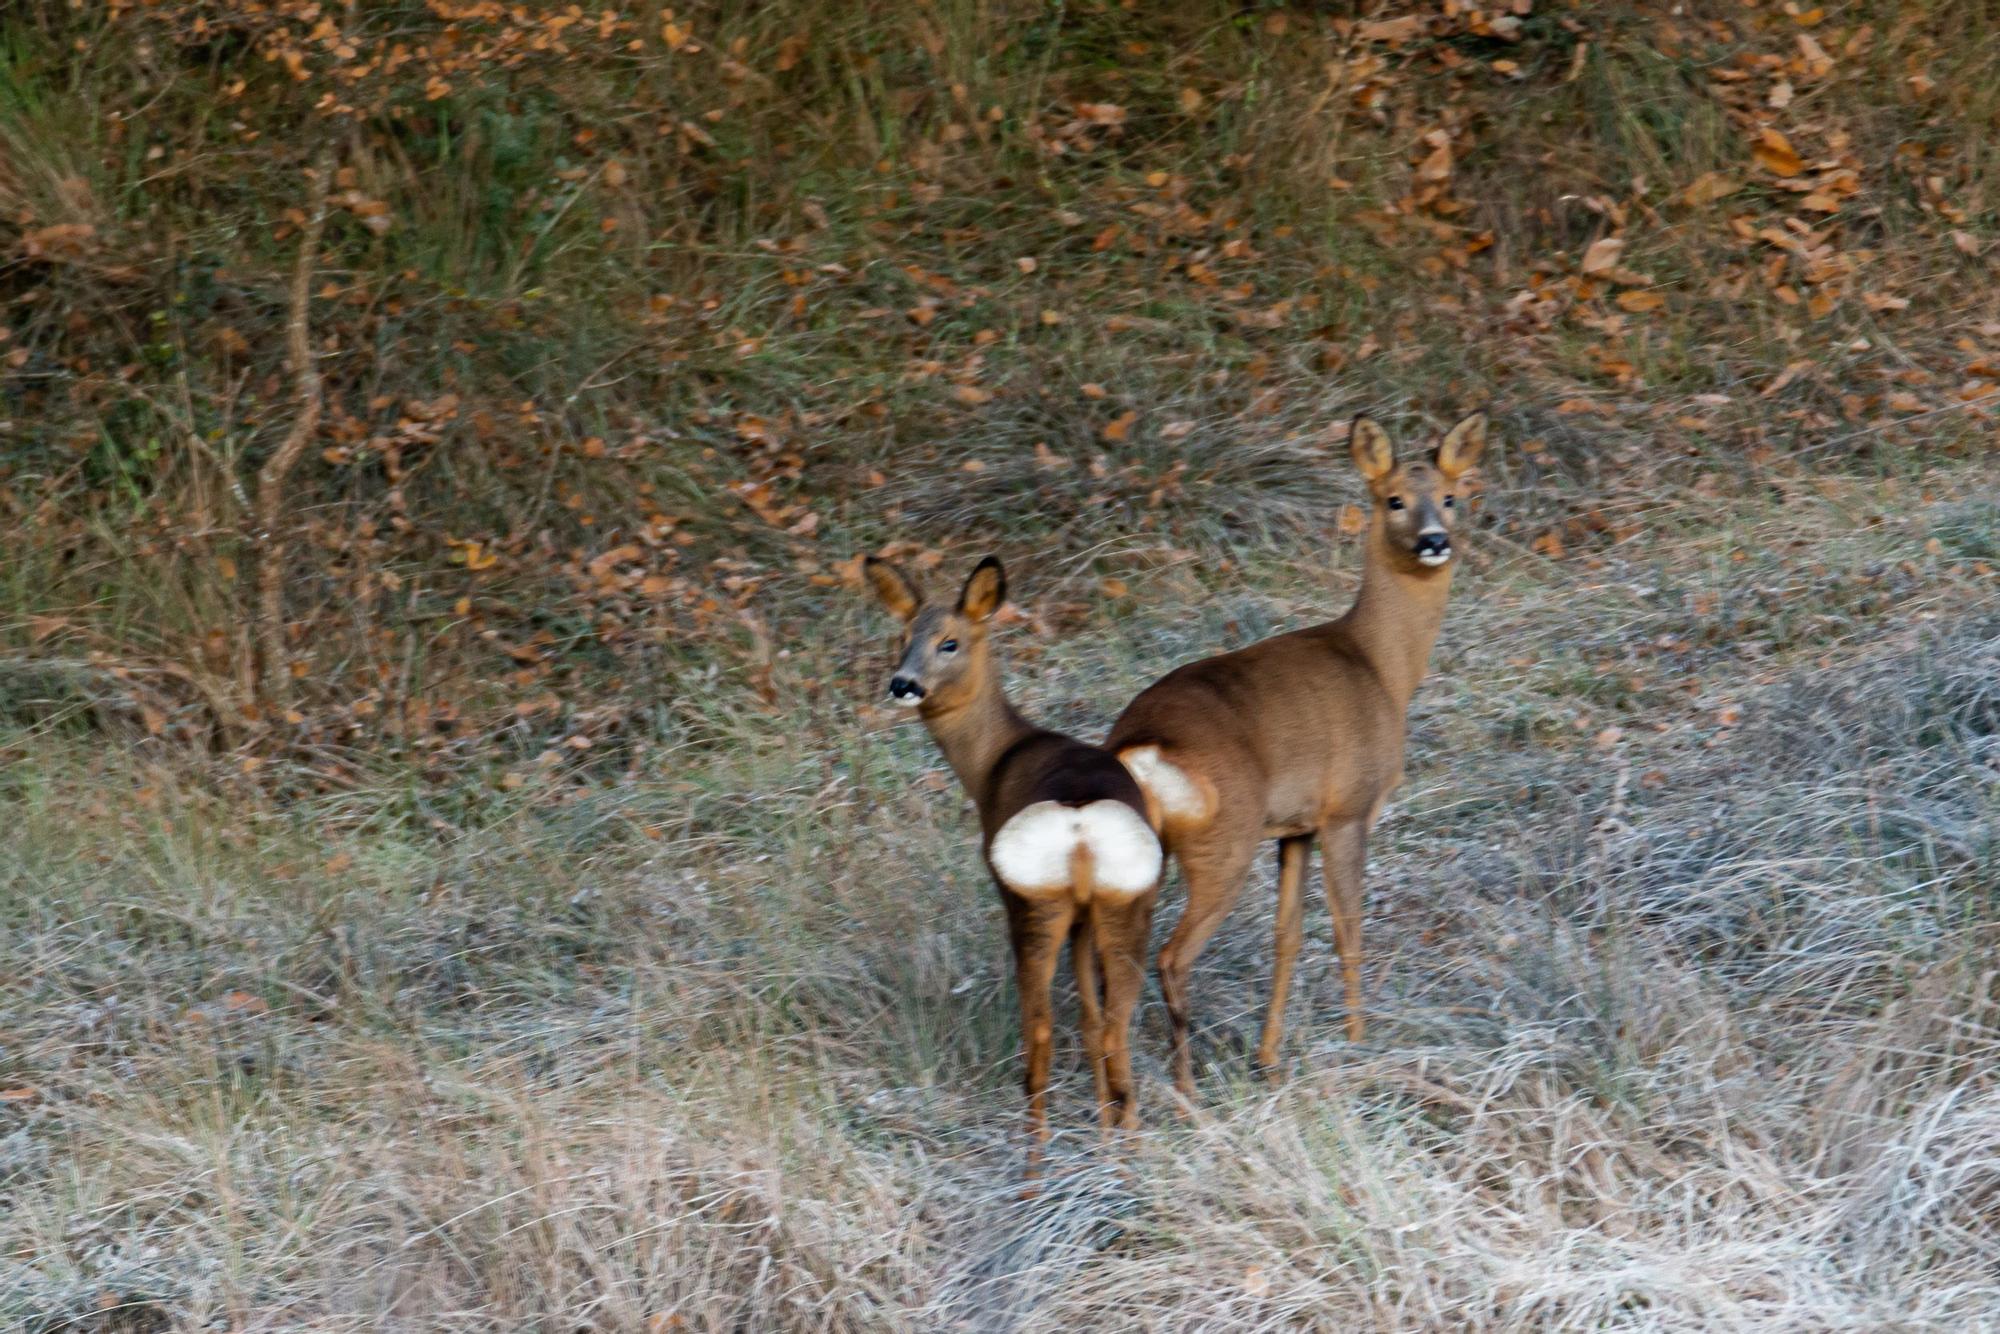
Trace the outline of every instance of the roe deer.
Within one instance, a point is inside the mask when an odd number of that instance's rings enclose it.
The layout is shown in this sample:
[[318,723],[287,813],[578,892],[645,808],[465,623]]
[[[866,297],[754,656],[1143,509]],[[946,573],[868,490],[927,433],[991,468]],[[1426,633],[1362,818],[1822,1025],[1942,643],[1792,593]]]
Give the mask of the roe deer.
[[1006,906],[1019,991],[1029,1123],[1037,1145],[1048,1137],[1045,1103],[1052,1035],[1050,988],[1065,936],[1071,943],[1087,1058],[1092,1066],[1102,1125],[1129,1128],[1138,1124],[1128,1041],[1131,1019],[1144,982],[1144,958],[1163,857],[1142,793],[1129,772],[1107,751],[1030,724],[1010,705],[989,646],[989,620],[1006,599],[1001,563],[989,556],[972,571],[955,606],[927,606],[915,584],[895,565],[871,555],[863,564],[878,598],[904,625],[899,658],[888,691],[897,702],[915,708],[979,811],[984,858]]
[[1272,992],[1257,1057],[1267,1073],[1275,1071],[1287,993],[1301,937],[1303,880],[1312,840],[1320,838],[1335,940],[1341,958],[1349,1039],[1361,1038],[1361,903],[1367,836],[1386,799],[1402,780],[1407,710],[1439,631],[1451,578],[1451,529],[1458,499],[1485,443],[1485,417],[1475,413],[1450,430],[1428,462],[1398,464],[1387,432],[1365,416],[1353,422],[1350,451],[1373,496],[1361,586],[1352,610],[1338,620],[1269,639],[1237,651],[1183,665],[1141,692],[1115,723],[1107,743],[1145,789],[1166,851],[1179,860],[1186,883],[1187,905],[1157,963],[1171,1022],[1175,1087],[1191,1099],[1188,973],[1197,955],[1240,896],[1258,844],[1278,840],[1279,885]]

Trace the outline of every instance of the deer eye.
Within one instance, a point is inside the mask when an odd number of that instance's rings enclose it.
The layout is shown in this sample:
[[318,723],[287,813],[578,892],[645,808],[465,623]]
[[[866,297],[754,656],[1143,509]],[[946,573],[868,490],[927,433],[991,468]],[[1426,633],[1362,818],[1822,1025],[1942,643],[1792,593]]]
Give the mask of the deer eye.
[[956,652],[958,647],[958,642],[954,639],[948,639],[941,642],[938,646],[938,651],[943,654],[948,654]]
[[1445,508],[1455,508],[1455,496],[1448,495],[1444,497],[1442,502]]
[[1405,508],[1405,504],[1403,500],[1400,496],[1390,496],[1387,501],[1388,508],[1393,511],[1400,511]]

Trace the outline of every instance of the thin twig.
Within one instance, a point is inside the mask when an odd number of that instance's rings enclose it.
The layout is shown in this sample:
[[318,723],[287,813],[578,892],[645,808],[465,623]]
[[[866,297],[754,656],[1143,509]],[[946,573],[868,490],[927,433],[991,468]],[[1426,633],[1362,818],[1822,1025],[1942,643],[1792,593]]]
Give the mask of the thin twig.
[[317,252],[324,228],[333,164],[331,147],[321,149],[313,166],[312,195],[291,283],[287,319],[287,340],[294,381],[295,412],[290,432],[258,472],[253,532],[259,552],[257,582],[257,618],[261,657],[260,685],[264,705],[275,714],[289,697],[290,676],[283,615],[285,567],[287,548],[283,526],[287,481],[317,430],[322,410],[322,384],[313,356],[309,319],[310,286]]

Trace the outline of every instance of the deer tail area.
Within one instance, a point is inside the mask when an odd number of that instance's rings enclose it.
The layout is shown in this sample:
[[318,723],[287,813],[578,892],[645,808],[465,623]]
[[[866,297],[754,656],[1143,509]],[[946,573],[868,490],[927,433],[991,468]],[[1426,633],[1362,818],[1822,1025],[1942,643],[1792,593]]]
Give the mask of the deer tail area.
[[1150,889],[1158,883],[1163,857],[1160,841],[1142,814],[1122,801],[1104,799],[1077,806],[1051,801],[1035,803],[1016,813],[996,832],[988,849],[989,864],[1004,885],[1023,896],[1042,897],[1067,891],[1081,906],[1104,894],[1121,900]]
[[1094,876],[1093,857],[1089,843],[1079,841],[1072,850],[1069,863],[1071,891],[1075,902],[1080,908],[1090,904],[1094,890]]

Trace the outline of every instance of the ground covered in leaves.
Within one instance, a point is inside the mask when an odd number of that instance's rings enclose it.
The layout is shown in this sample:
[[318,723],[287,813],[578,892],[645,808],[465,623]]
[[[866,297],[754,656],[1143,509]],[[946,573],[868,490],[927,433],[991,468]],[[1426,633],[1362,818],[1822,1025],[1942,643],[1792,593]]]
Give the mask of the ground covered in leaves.
[[[142,6],[25,5],[0,26],[0,921],[0,1319],[32,1329],[1978,1328],[2000,1313],[2000,995],[1991,963],[2000,886],[2000,512],[1992,477],[2000,312],[1991,278],[2000,43],[1977,7],[1906,5],[1138,5],[254,6],[178,0]],[[942,586],[991,549],[1014,575],[1002,653],[1031,713],[1091,736],[1167,666],[1336,613],[1352,593],[1360,512],[1343,423],[1364,408],[1413,441],[1483,404],[1497,434],[1433,675],[1413,706],[1410,782],[1378,835],[1369,883],[1369,1040],[1346,1044],[1317,890],[1280,1088],[1248,1074],[1269,959],[1269,867],[1196,970],[1202,1105],[1187,1123],[1168,1109],[1156,998],[1137,1035],[1147,1129],[1113,1154],[1090,1136],[1076,1051],[1062,1053],[1056,1168],[1040,1197],[1020,1201],[1014,1014],[1002,932],[963,799],[920,731],[877,709],[888,630],[852,583],[855,552],[895,553]]]

